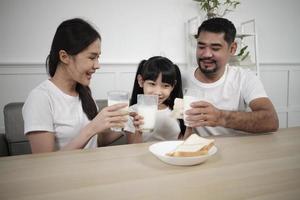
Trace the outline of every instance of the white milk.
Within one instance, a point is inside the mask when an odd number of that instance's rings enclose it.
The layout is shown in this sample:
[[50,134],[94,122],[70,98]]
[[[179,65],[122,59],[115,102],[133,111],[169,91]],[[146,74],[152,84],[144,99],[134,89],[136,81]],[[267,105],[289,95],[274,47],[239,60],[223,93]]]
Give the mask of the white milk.
[[153,131],[155,124],[157,108],[157,105],[140,105],[136,108],[138,109],[138,114],[144,117],[144,124],[140,126],[142,132],[149,132]]
[[[110,106],[120,103],[126,103],[128,105],[129,104],[128,100],[112,100],[108,99],[108,106]],[[122,109],[123,110],[127,111],[128,110],[128,106]]]
[[191,108],[190,104],[194,102],[199,101],[199,98],[197,97],[185,95],[183,99],[184,103],[184,122],[187,127],[188,125],[185,119],[186,117],[186,116],[185,112],[190,109],[191,109]]
[[[112,100],[108,99],[108,106],[110,106],[120,103],[125,103],[128,105],[120,110],[128,111],[129,109],[129,105],[128,107],[129,103],[128,100]],[[111,130],[119,132],[122,131],[122,128],[118,127],[114,127],[112,128],[111,129]]]

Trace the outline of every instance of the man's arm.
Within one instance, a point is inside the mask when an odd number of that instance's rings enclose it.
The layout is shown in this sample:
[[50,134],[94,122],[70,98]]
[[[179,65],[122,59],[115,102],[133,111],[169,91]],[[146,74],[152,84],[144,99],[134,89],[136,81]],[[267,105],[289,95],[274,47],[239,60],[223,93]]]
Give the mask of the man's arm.
[[200,101],[192,104],[193,109],[187,111],[186,114],[190,114],[187,118],[191,127],[208,126],[222,126],[226,128],[230,128],[243,131],[255,133],[276,131],[279,125],[278,120],[277,114],[271,101],[267,98],[258,98],[251,101],[249,105],[252,111],[248,112],[230,111],[220,110],[215,107],[211,104],[207,102]]
[[249,105],[252,111],[250,112],[239,112],[221,111],[221,118],[223,118],[224,127],[231,128],[248,132],[258,133],[263,132],[270,132],[278,130],[279,124],[277,114],[271,101],[267,98],[259,98],[251,101]]

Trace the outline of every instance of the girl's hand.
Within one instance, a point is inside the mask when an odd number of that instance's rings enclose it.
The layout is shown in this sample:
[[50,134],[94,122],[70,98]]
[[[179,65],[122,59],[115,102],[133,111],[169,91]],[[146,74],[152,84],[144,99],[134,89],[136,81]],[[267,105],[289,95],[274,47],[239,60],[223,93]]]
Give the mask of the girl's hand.
[[108,129],[114,127],[124,127],[124,124],[127,122],[128,118],[128,111],[121,109],[128,106],[128,104],[124,103],[120,103],[110,106],[106,107],[99,112],[96,117],[92,120],[93,127],[95,131],[96,132],[100,132],[106,129]]
[[136,131],[141,132],[140,127],[140,125],[144,124],[143,118],[144,119],[142,116],[138,115],[138,113],[134,112],[129,113],[129,114],[132,118],[133,116],[133,124],[136,130]]
[[129,144],[134,143],[139,143],[143,142],[142,133],[142,131],[140,129],[140,125],[144,124],[143,117],[137,114],[139,113],[135,112],[130,112],[129,114],[133,119],[133,124],[135,128],[135,132],[130,134],[127,134],[127,140]]

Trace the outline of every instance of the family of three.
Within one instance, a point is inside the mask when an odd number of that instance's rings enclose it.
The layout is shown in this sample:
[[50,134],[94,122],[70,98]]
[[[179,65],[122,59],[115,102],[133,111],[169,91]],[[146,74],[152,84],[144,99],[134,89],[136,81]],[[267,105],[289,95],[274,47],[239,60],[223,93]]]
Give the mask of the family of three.
[[[134,85],[130,102],[130,111],[136,111],[137,94],[158,95],[158,108],[154,130],[148,133],[142,133],[139,127],[144,123],[143,118],[135,112],[130,112],[130,118],[127,112],[121,109],[129,105],[123,103],[112,105],[99,110],[92,96],[89,86],[93,73],[100,68],[99,59],[101,52],[101,37],[97,30],[86,21],[76,18],[62,22],[57,28],[46,64],[48,73],[50,77],[31,91],[23,107],[24,131],[29,140],[32,152],[36,153],[97,147],[97,137],[100,136],[102,144],[108,144],[122,136],[119,132],[112,131],[112,127],[123,127],[127,137],[128,143],[182,139],[195,132],[202,136],[238,133],[255,133],[275,131],[278,129],[278,118],[273,105],[268,97],[260,80],[248,70],[228,65],[229,58],[234,55],[237,47],[235,40],[236,30],[232,22],[224,18],[214,18],[204,21],[200,26],[196,37],[197,43],[196,55],[198,67],[181,73],[179,68],[167,58],[159,56],[155,56],[140,62],[136,73]],[[183,98],[182,88],[193,88],[203,92],[206,100],[194,102],[190,105],[191,109],[185,111],[185,120],[189,123],[187,128],[182,119],[176,119],[171,115],[176,98]]]

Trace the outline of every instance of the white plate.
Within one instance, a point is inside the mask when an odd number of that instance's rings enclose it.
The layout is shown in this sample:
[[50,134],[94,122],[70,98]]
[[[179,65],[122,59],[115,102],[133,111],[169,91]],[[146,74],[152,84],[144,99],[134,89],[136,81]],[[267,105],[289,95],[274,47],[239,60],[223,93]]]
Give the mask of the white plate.
[[160,142],[153,144],[149,147],[149,151],[162,161],[169,164],[176,165],[182,165],[186,166],[187,165],[194,165],[202,163],[207,160],[210,156],[214,155],[217,151],[217,147],[213,146],[209,151],[207,155],[198,156],[192,157],[174,157],[166,155],[166,153],[173,151],[177,146],[183,142],[184,141],[163,141],[165,142]]

